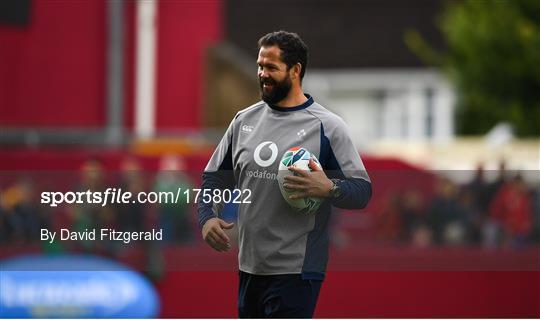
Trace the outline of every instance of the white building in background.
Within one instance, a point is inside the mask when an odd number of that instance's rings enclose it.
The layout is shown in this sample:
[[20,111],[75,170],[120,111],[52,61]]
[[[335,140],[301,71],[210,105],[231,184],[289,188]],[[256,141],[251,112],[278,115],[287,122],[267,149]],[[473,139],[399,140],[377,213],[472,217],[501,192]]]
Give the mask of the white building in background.
[[348,125],[356,145],[359,149],[369,149],[373,143],[382,141],[419,142],[433,142],[438,144],[451,142],[455,136],[454,124],[455,104],[455,96],[454,91],[450,84],[439,72],[429,69],[363,69],[359,70],[309,70],[303,84],[305,91],[312,94],[316,100],[335,113],[341,116]]

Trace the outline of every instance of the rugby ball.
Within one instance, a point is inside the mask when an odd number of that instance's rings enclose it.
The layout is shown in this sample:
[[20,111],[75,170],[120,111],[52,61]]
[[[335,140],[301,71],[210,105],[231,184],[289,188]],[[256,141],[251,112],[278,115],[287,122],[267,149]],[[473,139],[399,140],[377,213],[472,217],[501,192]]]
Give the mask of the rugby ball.
[[321,168],[320,164],[316,157],[303,147],[293,147],[284,153],[280,161],[277,179],[281,193],[286,202],[294,209],[302,213],[313,213],[318,209],[323,200],[322,198],[309,197],[297,199],[292,199],[288,198],[295,192],[285,189],[283,185],[285,177],[291,175],[298,175],[287,168],[290,166],[294,166],[301,169],[301,170],[312,171],[308,164],[311,157],[317,166]]

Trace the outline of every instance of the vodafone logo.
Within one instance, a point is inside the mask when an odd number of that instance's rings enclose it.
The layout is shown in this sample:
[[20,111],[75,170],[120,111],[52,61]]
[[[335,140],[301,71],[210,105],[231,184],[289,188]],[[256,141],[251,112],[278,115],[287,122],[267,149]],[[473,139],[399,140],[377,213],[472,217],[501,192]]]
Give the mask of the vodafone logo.
[[[259,166],[263,167],[267,167],[273,164],[276,159],[278,155],[278,150],[277,146],[274,142],[270,141],[266,141],[261,143],[255,148],[254,155],[254,160]],[[261,152],[265,159],[264,161],[261,157]]]

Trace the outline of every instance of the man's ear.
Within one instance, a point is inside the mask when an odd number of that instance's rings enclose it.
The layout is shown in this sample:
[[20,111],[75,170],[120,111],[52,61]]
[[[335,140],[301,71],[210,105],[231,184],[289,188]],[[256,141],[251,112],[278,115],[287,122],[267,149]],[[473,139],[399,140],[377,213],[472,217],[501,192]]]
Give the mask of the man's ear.
[[303,66],[299,63],[294,64],[291,69],[292,71],[292,75],[295,80],[297,78],[300,79],[300,75],[302,67]]

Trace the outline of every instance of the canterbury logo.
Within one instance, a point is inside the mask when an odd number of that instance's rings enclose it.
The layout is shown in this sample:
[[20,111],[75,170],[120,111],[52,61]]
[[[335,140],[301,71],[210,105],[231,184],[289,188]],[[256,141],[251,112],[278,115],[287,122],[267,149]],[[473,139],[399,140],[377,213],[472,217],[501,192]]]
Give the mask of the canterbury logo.
[[[278,148],[276,144],[274,142],[270,141],[266,141],[261,143],[255,148],[254,155],[254,160],[259,166],[263,167],[267,167],[273,164],[275,161],[278,155]],[[261,159],[260,153],[267,145],[270,150],[271,154],[269,158],[265,160]]]
[[248,133],[253,131],[254,127],[255,126],[246,125],[242,125],[241,129],[243,133],[244,132],[248,132]]

